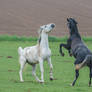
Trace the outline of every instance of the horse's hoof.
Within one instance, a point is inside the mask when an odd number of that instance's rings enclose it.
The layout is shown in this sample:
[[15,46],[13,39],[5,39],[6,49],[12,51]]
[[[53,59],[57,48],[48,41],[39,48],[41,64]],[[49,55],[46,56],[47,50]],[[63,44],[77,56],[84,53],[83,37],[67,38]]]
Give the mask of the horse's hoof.
[[66,54],[62,53],[61,55],[64,56]]
[[20,80],[21,83],[25,82],[23,81],[25,80]]
[[74,86],[71,82],[70,86]]
[[69,85],[72,86],[72,84]]
[[51,81],[55,79],[51,78],[50,78]]
[[43,80],[39,80],[39,83],[43,84],[45,82]]
[[40,82],[40,84],[44,84],[44,82]]
[[90,84],[87,86],[91,87],[92,85]]
[[72,54],[68,54],[71,56],[72,58]]

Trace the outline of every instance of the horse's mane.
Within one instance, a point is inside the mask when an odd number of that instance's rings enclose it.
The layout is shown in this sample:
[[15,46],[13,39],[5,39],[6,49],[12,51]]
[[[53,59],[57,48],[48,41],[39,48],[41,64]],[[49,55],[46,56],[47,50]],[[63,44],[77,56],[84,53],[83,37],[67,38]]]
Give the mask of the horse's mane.
[[[79,38],[81,39],[81,37],[78,30],[77,22],[73,19],[72,20],[74,24],[71,29],[71,35],[75,35]],[[73,30],[73,31],[72,32],[72,30]]]
[[37,43],[38,42],[39,45],[41,41],[41,32],[42,32],[39,28],[38,32],[39,36]]
[[38,44],[40,44],[41,40],[41,36],[39,36],[38,40]]

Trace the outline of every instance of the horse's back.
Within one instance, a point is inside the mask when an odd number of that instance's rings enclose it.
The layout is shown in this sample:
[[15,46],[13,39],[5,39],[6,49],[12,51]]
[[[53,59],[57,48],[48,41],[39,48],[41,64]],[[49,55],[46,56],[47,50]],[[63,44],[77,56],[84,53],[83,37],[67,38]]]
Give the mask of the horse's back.
[[76,59],[75,63],[80,63],[84,60],[87,55],[92,55],[92,52],[88,49],[87,45],[86,47],[83,43],[79,44],[78,44],[73,52],[73,54]]

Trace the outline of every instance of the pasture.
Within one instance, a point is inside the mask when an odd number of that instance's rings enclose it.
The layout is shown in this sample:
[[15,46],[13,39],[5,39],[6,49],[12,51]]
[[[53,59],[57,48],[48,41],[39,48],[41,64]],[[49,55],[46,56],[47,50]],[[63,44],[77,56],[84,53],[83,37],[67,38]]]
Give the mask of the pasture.
[[[74,58],[69,56],[66,50],[64,48],[63,51],[65,52],[65,56],[63,58],[59,53],[59,44],[62,42],[50,42],[50,47],[52,52],[52,56],[53,72],[55,80],[51,81],[49,79],[49,67],[47,62],[44,62],[44,77],[45,83],[43,84],[37,83],[32,75],[32,67],[30,65],[26,65],[26,66],[23,73],[24,83],[21,83],[19,80],[19,66],[18,57],[17,48],[20,46],[24,47],[29,46],[35,45],[36,43],[36,41],[17,41],[1,41],[0,44],[0,92],[90,92],[92,91],[92,87],[88,87],[89,76],[89,71],[87,67],[84,68],[79,71],[81,72],[78,80],[77,81],[75,86],[73,87],[70,86],[74,78]],[[86,43],[90,50],[91,49],[92,51],[92,45],[91,41],[87,41]],[[40,77],[40,74],[39,65],[38,63],[36,70],[38,76]]]

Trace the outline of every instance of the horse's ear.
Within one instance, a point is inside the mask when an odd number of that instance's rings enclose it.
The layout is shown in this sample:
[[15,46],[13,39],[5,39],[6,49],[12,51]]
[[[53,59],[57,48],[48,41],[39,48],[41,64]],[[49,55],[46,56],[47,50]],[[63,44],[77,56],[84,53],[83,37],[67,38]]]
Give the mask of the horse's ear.
[[74,24],[78,24],[78,23],[74,18],[70,18],[76,23]]
[[67,18],[68,23],[69,21],[69,19]]
[[40,29],[38,29],[38,34],[42,34],[41,33],[43,29],[40,27]]
[[75,23],[78,24],[78,22],[74,20]]
[[75,21],[76,24],[79,24],[77,23],[79,22]]

